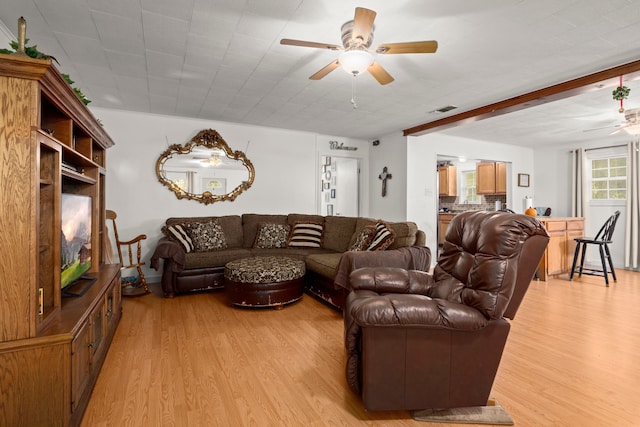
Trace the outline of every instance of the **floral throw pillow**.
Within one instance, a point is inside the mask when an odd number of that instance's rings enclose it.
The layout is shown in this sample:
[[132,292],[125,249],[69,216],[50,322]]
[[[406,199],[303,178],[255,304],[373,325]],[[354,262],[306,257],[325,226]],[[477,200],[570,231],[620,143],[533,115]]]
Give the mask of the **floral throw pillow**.
[[217,219],[206,222],[194,222],[189,225],[188,233],[193,243],[195,251],[202,252],[222,249],[226,249],[227,247],[226,239],[222,228]]
[[287,224],[261,223],[258,225],[258,229],[253,247],[256,248],[287,248],[287,241],[290,231],[290,226]]
[[366,251],[371,244],[376,233],[376,229],[373,225],[365,226],[359,234],[352,246],[348,249],[351,251]]
[[378,221],[375,226],[376,233],[374,237],[367,250],[372,251],[384,250],[388,248],[393,242],[395,238],[395,233],[387,224],[382,221]]

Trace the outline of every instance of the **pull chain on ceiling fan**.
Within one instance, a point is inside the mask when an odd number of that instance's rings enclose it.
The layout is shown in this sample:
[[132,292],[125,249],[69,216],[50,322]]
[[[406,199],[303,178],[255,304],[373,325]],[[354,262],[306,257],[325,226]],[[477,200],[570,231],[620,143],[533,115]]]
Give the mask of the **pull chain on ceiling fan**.
[[[373,52],[368,50],[373,40],[374,22],[377,12],[364,8],[356,7],[354,19],[342,25],[342,46],[330,44],[289,39],[281,39],[280,44],[287,45],[341,51],[339,57],[309,77],[313,80],[320,80],[336,68],[341,67],[348,73],[355,77],[367,71],[382,85],[390,84],[394,79],[375,59],[375,54],[392,54],[435,53],[439,44],[435,41],[424,41],[393,43],[385,43],[377,46]],[[355,99],[351,100],[355,109]]]

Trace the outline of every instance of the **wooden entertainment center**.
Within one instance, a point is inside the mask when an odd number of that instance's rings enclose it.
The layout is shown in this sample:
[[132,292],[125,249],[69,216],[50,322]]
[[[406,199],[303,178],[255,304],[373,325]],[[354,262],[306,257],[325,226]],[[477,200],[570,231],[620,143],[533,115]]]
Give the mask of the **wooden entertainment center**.
[[[56,426],[79,425],[101,367],[122,313],[119,264],[104,264],[106,152],[114,143],[50,61],[38,60],[24,56],[0,54],[0,228],[0,375],[0,426]],[[91,266],[86,274],[96,281],[81,297],[63,298],[61,294],[61,226],[60,209],[62,192],[90,196],[92,201],[90,246]]]

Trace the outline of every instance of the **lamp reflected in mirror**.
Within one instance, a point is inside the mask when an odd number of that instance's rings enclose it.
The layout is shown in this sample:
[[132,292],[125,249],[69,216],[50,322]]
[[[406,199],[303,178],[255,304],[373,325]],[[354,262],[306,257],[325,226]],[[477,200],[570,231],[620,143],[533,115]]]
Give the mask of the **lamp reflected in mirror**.
[[255,178],[255,171],[253,165],[241,151],[232,151],[224,139],[214,130],[209,129],[201,131],[187,143],[183,145],[177,144],[171,145],[161,154],[156,163],[156,173],[159,181],[175,194],[178,199],[185,199],[194,200],[204,204],[208,204],[220,201],[232,201],[251,186]]

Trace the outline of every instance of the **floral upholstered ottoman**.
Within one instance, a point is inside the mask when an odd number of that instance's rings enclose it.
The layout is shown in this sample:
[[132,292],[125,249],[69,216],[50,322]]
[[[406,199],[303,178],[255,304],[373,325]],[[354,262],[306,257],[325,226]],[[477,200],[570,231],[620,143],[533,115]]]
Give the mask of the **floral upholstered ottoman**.
[[276,256],[262,256],[245,258],[228,262],[225,266],[224,277],[226,293],[232,305],[250,307],[273,307],[280,308],[284,305],[300,300],[303,294],[303,285],[302,278],[305,273],[305,263],[301,260],[288,257]]

